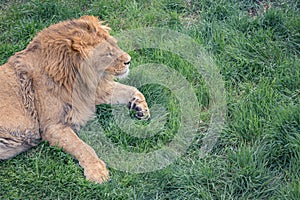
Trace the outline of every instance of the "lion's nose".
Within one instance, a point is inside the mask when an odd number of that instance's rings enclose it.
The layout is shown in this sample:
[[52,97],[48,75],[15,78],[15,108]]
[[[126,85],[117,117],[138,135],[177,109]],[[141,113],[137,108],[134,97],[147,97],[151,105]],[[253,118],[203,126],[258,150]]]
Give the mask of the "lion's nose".
[[131,57],[127,54],[126,53],[122,55],[122,58],[125,66],[130,66]]
[[130,65],[130,61],[126,61],[128,62],[124,62],[125,65]]

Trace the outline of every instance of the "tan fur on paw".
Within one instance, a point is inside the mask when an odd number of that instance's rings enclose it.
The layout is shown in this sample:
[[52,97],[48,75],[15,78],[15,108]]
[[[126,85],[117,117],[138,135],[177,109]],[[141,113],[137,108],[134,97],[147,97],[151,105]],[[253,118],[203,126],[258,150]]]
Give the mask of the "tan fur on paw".
[[109,180],[109,169],[108,171],[106,167],[103,167],[104,162],[100,161],[90,165],[84,169],[84,174],[86,177],[86,179],[100,184]]

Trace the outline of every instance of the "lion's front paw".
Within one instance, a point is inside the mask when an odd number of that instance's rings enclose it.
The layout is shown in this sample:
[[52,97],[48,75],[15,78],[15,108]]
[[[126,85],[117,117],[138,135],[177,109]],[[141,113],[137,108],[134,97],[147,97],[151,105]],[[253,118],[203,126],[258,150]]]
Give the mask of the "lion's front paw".
[[149,109],[147,103],[143,94],[139,92],[137,92],[132,98],[129,102],[128,104],[128,108],[131,110],[135,110],[136,112],[136,116],[139,120],[140,119],[146,120],[150,118],[150,114]]
[[109,180],[109,172],[105,166],[104,162],[100,160],[98,162],[91,164],[87,167],[85,167],[84,172],[84,174],[88,180],[98,183],[100,183],[100,184],[108,180]]

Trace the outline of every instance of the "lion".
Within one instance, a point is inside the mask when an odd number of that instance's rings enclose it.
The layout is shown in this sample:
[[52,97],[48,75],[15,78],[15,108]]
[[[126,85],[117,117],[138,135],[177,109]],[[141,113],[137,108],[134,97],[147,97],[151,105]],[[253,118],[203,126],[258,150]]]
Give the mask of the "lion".
[[96,105],[103,104],[123,104],[128,105],[129,109],[134,110],[138,119],[146,120],[150,118],[149,109],[144,96],[137,88],[119,83],[116,79],[128,76],[131,57],[118,47],[116,39],[109,34],[110,28],[94,16],[84,16],[78,19],[73,19],[54,24],[38,33],[25,49],[10,57],[7,63],[0,67],[0,161],[11,158],[43,141],[48,141],[51,146],[57,146],[73,156],[84,170],[84,174],[87,179],[97,183],[101,183],[109,179],[109,172],[104,162],[98,157],[93,149],[79,138],[76,133],[83,126],[94,116]]

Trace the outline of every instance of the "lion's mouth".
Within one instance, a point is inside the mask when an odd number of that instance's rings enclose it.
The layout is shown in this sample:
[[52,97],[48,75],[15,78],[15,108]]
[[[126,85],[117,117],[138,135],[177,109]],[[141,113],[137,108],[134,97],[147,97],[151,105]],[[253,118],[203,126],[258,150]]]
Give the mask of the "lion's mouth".
[[129,72],[129,66],[130,64],[126,65],[125,64],[125,69],[124,69],[118,73],[117,78],[122,79],[122,78],[126,78],[128,76]]

